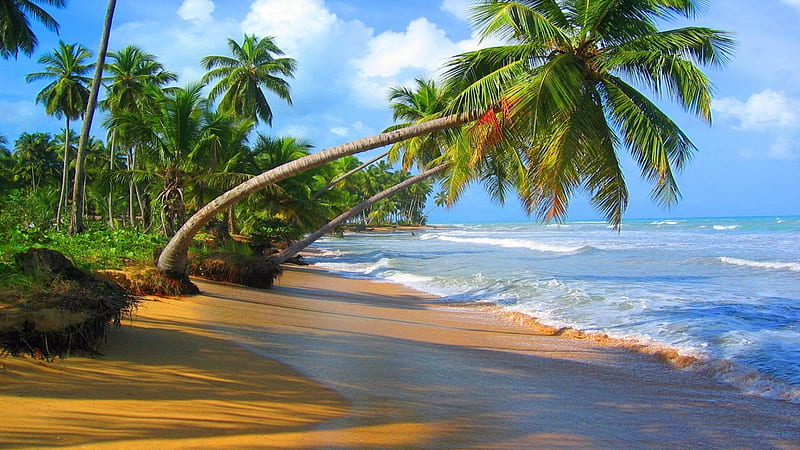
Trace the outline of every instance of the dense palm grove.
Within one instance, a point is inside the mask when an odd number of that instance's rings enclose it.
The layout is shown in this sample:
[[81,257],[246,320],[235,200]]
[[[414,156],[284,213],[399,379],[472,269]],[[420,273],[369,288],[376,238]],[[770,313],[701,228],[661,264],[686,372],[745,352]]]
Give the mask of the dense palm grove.
[[[161,65],[156,57],[132,45],[109,52],[104,75],[105,97],[101,100],[106,136],[92,139],[87,152],[85,191],[86,216],[95,227],[124,228],[171,236],[191,213],[227,189],[254,175],[312,153],[313,145],[302,137],[274,137],[253,131],[259,120],[269,123],[273,117],[261,87],[290,102],[288,79],[296,66],[292,59],[272,57],[281,53],[271,40],[246,35],[242,44],[230,40],[233,56],[209,56],[202,61],[209,70],[204,81],[219,80],[211,86],[210,95],[221,97],[218,108],[204,93],[205,83],[198,82],[182,87],[174,86],[177,77]],[[45,113],[64,119],[64,129],[55,135],[35,131],[12,138],[0,136],[0,193],[3,205],[4,220],[6,237],[30,235],[33,230],[61,229],[74,173],[77,136],[71,124],[81,118],[88,91],[91,52],[78,44],[60,43],[59,47],[39,58],[43,70],[27,76],[29,82],[47,81],[37,98]],[[327,220],[372,195],[411,176],[384,162],[374,164],[323,190],[327,183],[361,163],[351,156],[311,170],[262,191],[218,216],[233,233],[266,233],[282,239],[293,238],[324,225]],[[418,224],[425,222],[424,207],[433,186],[425,182],[377,204],[353,220],[365,225]]]
[[[618,227],[629,198],[619,158],[620,149],[629,152],[653,187],[652,198],[668,206],[680,197],[675,175],[691,158],[696,148],[678,126],[638,88],[670,98],[703,120],[710,121],[711,83],[698,66],[724,64],[734,44],[726,32],[696,26],[663,31],[657,25],[673,18],[697,16],[699,0],[582,1],[578,0],[480,0],[473,7],[473,25],[484,38],[499,38],[504,44],[454,56],[446,66],[444,81],[418,80],[414,87],[395,87],[388,95],[397,124],[381,134],[317,152],[301,137],[276,137],[255,133],[257,123],[271,124],[273,117],[268,95],[291,104],[290,82],[298,63],[276,46],[272,38],[245,35],[242,40],[228,39],[229,55],[210,55],[197,62],[208,71],[201,80],[176,87],[176,77],[153,56],[134,46],[110,51],[100,68],[104,68],[104,137],[89,140],[83,134],[77,154],[86,156],[86,179],[82,157],[76,157],[71,123],[80,119],[87,98],[91,53],[79,44],[64,44],[38,58],[43,69],[26,77],[30,83],[48,82],[36,98],[46,113],[64,120],[65,130],[54,136],[35,132],[2,139],[3,209],[25,213],[15,225],[16,232],[63,227],[66,206],[86,204],[82,214],[98,227],[138,230],[171,238],[157,264],[165,273],[185,274],[189,242],[209,224],[224,224],[233,233],[297,236],[315,229],[331,229],[353,220],[364,224],[424,222],[424,207],[434,185],[442,186],[436,204],[453,204],[471,183],[482,183],[489,195],[502,203],[509,195],[518,195],[529,212],[544,220],[565,219],[570,198],[577,192],[587,193],[599,212]],[[27,21],[34,18],[54,30],[58,25],[37,3],[63,8],[67,2],[52,0],[2,0],[2,57],[30,56],[37,44]],[[364,168],[352,155],[391,144],[389,161],[403,165],[401,171],[384,162]],[[413,168],[422,173],[395,190]]]

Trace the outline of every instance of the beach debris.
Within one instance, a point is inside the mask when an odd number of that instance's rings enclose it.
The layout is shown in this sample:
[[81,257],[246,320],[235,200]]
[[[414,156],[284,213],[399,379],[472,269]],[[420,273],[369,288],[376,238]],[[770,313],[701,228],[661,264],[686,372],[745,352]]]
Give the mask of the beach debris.
[[273,285],[275,280],[283,271],[277,262],[265,257],[255,256],[232,253],[212,253],[194,259],[190,264],[189,270],[192,275],[217,281],[229,282],[255,288],[270,289]]
[[95,277],[79,269],[61,253],[50,249],[32,248],[26,252],[15,254],[14,258],[19,269],[34,279],[36,287],[27,292],[9,291],[0,292],[0,347],[12,355],[27,354],[39,359],[49,359],[77,352],[100,355],[99,345],[105,341],[109,325],[119,326],[123,317],[128,316],[135,310],[139,298],[118,285]]

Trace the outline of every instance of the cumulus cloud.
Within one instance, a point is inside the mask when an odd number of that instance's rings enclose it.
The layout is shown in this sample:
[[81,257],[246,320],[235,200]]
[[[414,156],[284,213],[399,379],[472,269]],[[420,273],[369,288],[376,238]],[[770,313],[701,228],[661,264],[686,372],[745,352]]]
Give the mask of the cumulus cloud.
[[391,86],[410,83],[416,77],[438,77],[443,66],[450,57],[463,52],[477,49],[481,46],[476,39],[452,41],[443,30],[423,16],[410,22],[405,31],[387,31],[376,36],[369,40],[365,55],[352,61],[357,69],[357,76],[354,80],[354,90],[367,102],[386,102],[386,94]]
[[469,19],[471,12],[470,8],[473,3],[471,0],[443,0],[440,8],[444,11],[448,12],[461,19],[465,21]]
[[746,130],[758,130],[788,128],[795,128],[800,127],[800,99],[793,98],[772,90],[768,89],[759,93],[751,95],[745,102],[735,98],[724,98],[714,100],[712,107],[714,111],[719,117],[738,121],[738,128]]
[[211,21],[213,19],[211,15],[215,9],[215,3],[211,0],[184,0],[178,9],[178,14],[183,20],[190,21],[195,21],[201,23],[206,23]]
[[326,8],[323,0],[256,0],[252,4],[248,14],[242,23],[242,28],[245,32],[256,34],[260,36],[274,36],[279,46],[286,51],[295,52],[324,39],[331,34],[338,18]]
[[178,74],[180,85],[199,80],[205,72],[200,63],[201,58],[210,55],[223,55],[228,53],[227,38],[241,39],[241,30],[238,22],[231,20],[211,20],[207,22],[189,19],[189,23],[183,22],[184,18],[179,13],[172,17],[164,17],[157,21],[124,22],[113,29],[111,48],[117,48],[121,45],[134,44],[157,56],[167,69]]

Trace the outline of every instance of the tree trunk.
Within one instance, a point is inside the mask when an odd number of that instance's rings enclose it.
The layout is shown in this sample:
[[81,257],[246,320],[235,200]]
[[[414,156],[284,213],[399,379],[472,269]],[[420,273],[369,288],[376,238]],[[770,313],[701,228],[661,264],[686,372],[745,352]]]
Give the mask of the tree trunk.
[[370,207],[376,203],[416,183],[424,180],[447,169],[450,165],[448,162],[435,167],[395,185],[371,197],[332,220],[318,230],[308,236],[304,239],[295,243],[277,255],[273,257],[279,264],[284,262],[296,254],[340,224]]
[[84,165],[91,126],[101,83],[103,70],[108,46],[108,42],[115,8],[116,0],[109,0],[100,44],[92,83],[83,123],[76,159],[76,170],[73,188],[73,201],[70,225],[70,235],[81,233],[86,229],[83,223],[83,211],[84,207],[83,196],[85,173]]
[[315,200],[325,192],[330,189],[339,182],[367,167],[373,163],[385,157],[390,153],[387,151],[378,156],[343,174],[337,177],[322,188],[316,191],[312,196],[312,200]]
[[[109,219],[108,224],[110,229],[114,231],[115,227],[113,212],[113,183],[109,177],[109,191],[107,199],[107,206],[109,215]],[[114,166],[115,149],[116,139],[115,140],[116,133],[112,133],[110,145],[109,160],[109,175],[113,172]]]
[[59,200],[57,208],[56,221],[56,230],[60,231],[62,213],[65,205],[67,196],[66,192],[68,181],[68,170],[69,166],[68,161],[69,146],[70,140],[70,120],[67,116],[65,124],[65,135],[64,137],[65,141],[63,153],[62,176],[61,187],[59,193]]
[[477,119],[482,114],[479,110],[449,116],[391,131],[330,148],[292,161],[265,172],[246,181],[217,197],[195,213],[170,240],[158,260],[157,266],[169,276],[179,279],[185,279],[188,259],[188,249],[194,235],[210,220],[218,213],[238,202],[250,194],[282,180],[337,159],[392,144],[415,137],[459,126]]

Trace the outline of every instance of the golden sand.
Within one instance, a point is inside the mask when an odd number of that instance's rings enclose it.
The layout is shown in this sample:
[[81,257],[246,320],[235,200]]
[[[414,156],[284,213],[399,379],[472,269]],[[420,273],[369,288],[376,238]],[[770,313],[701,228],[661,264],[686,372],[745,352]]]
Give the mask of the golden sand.
[[530,322],[491,311],[437,305],[435,300],[393,285],[341,278],[313,269],[289,269],[270,292],[200,281],[203,296],[144,303],[134,321],[113,332],[104,358],[71,358],[50,363],[17,358],[0,358],[0,447],[76,446],[129,448],[336,447],[478,447],[487,448],[579,447],[666,447],[683,446],[800,448],[800,406],[743,395],[702,375],[677,371],[653,357],[613,347],[595,339],[571,339]]

